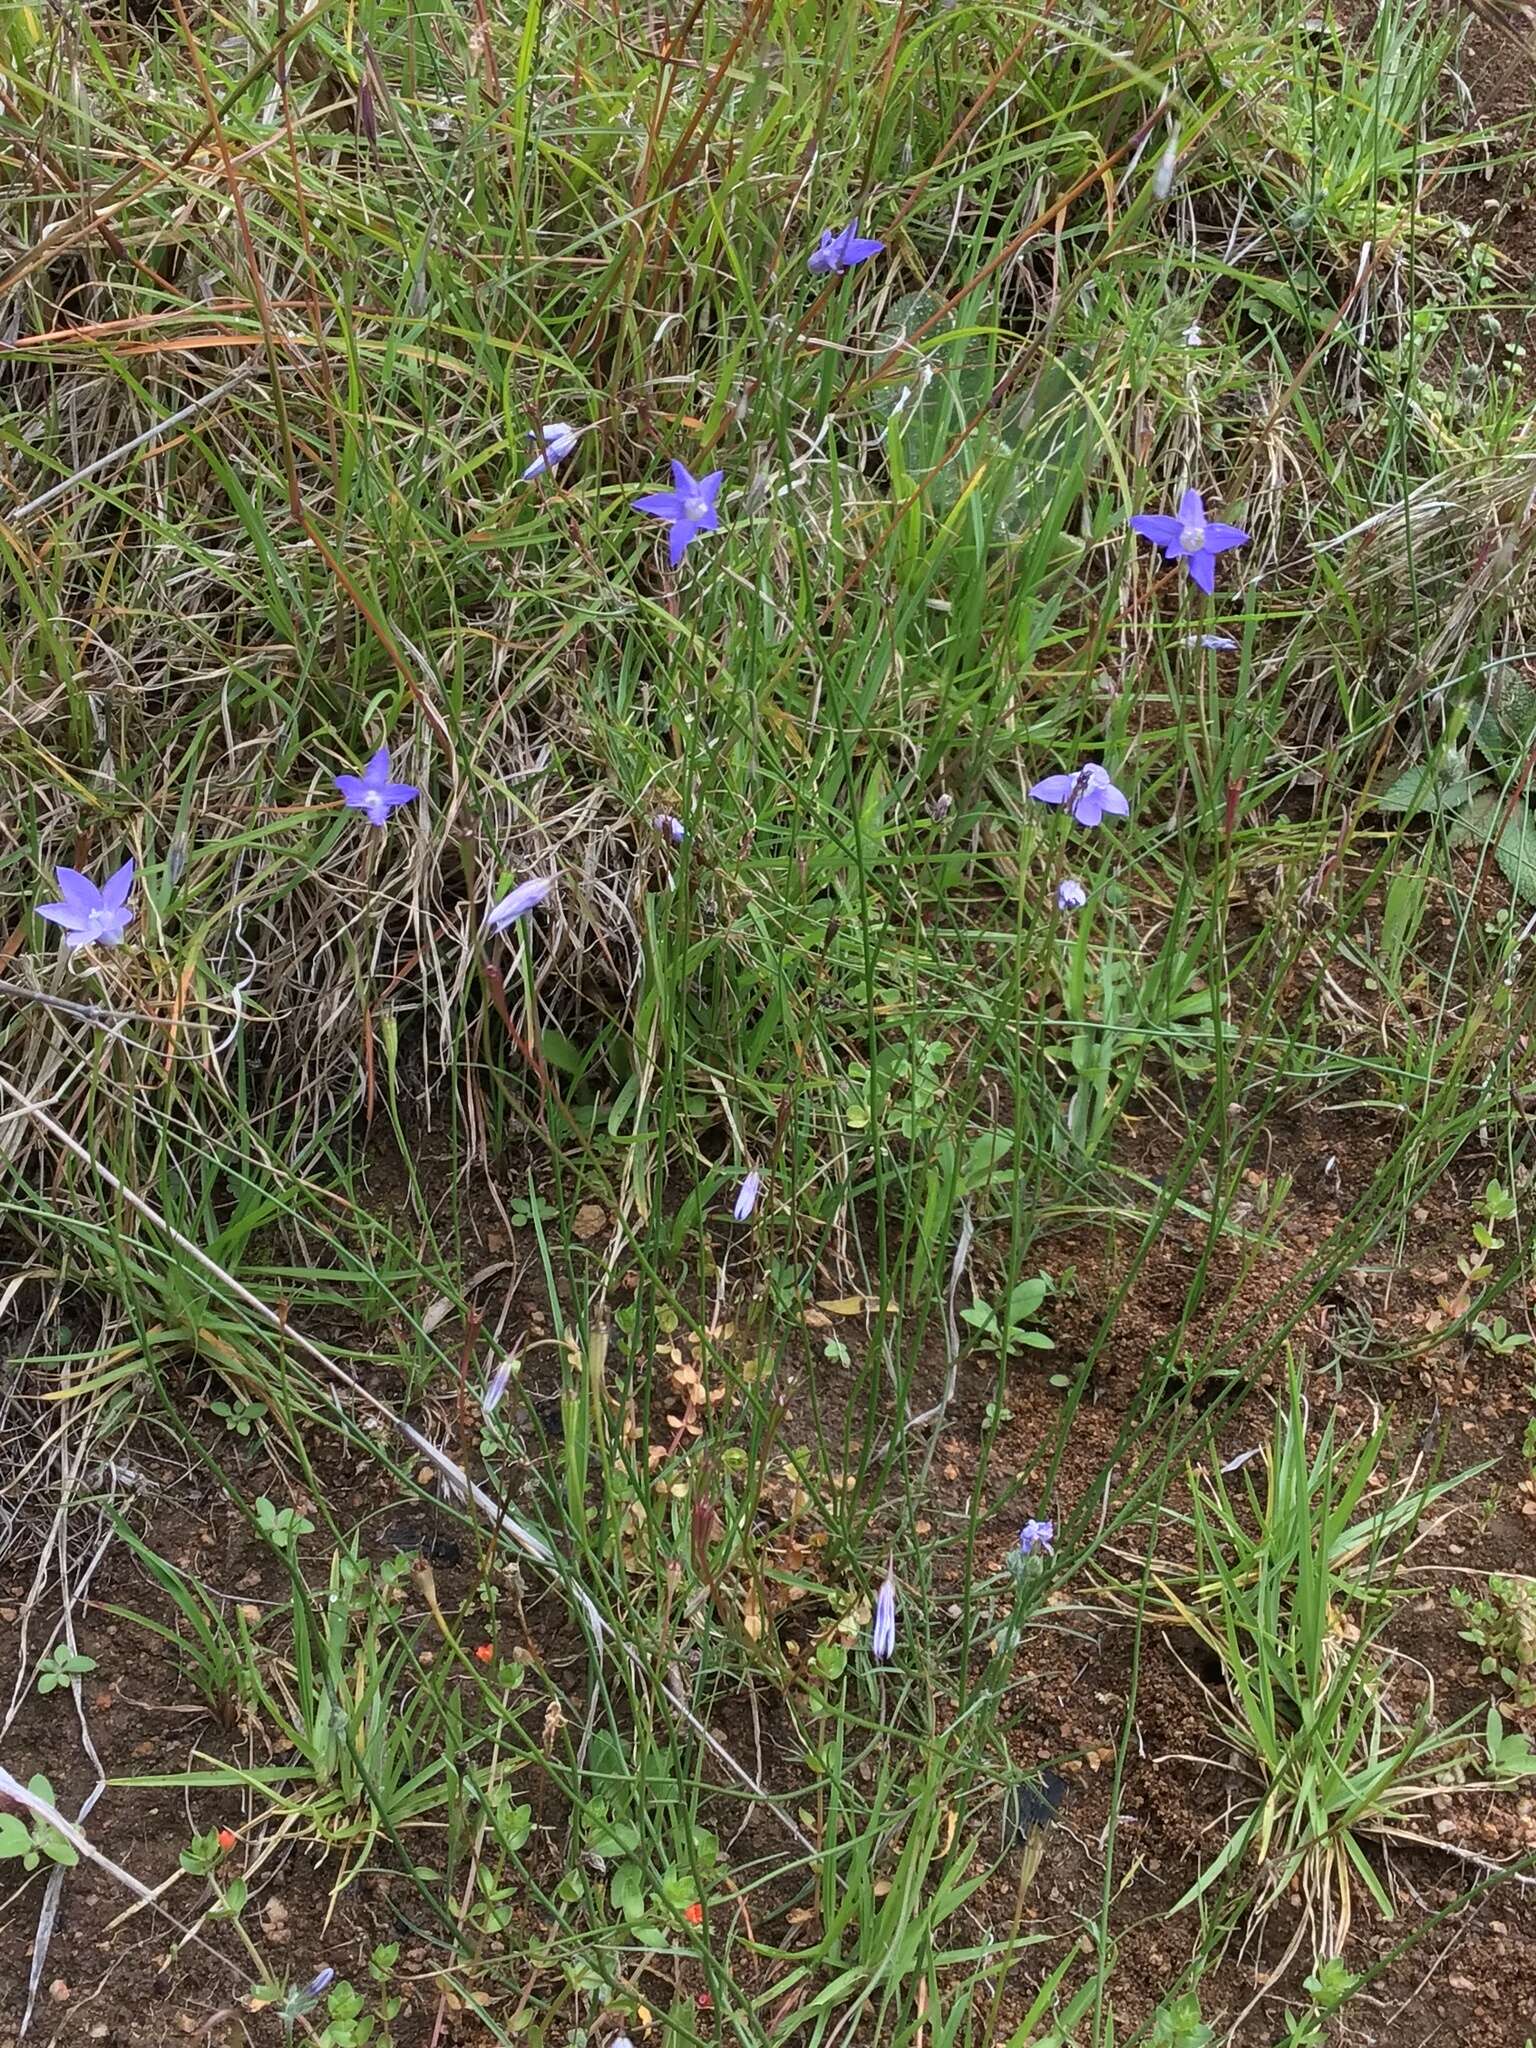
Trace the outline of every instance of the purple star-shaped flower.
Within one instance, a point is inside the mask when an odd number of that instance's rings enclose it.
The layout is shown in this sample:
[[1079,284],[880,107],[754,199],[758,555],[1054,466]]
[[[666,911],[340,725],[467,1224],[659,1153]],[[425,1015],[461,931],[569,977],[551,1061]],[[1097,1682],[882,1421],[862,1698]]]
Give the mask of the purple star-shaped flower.
[[333,778],[347,808],[361,812],[370,824],[378,828],[383,828],[393,810],[415,799],[420,794],[416,786],[393,782],[390,778],[388,747],[381,747],[371,757],[360,775],[338,774]]
[[857,217],[840,231],[823,230],[817,247],[808,258],[808,266],[813,273],[837,274],[884,251],[885,245],[881,240],[859,236]]
[[549,471],[575,449],[579,436],[577,430],[567,424],[555,422],[548,425],[528,437],[542,443],[542,451],[528,465],[521,474],[520,481],[526,482]]
[[66,947],[71,951],[86,945],[116,946],[121,943],[135,914],[127,902],[136,870],[131,858],[99,887],[85,875],[67,866],[58,866],[55,871],[62,901],[37,906],[38,916],[64,929]]
[[1129,802],[1100,763],[1088,763],[1074,773],[1060,773],[1046,778],[1031,787],[1028,795],[1037,801],[1066,807],[1075,822],[1085,827],[1097,827],[1105,816],[1129,817]]
[[527,916],[548,898],[557,885],[553,878],[531,878],[515,887],[488,912],[485,922],[488,930],[498,932],[504,930],[513,923]]
[[1054,1543],[1054,1522],[1049,1519],[1029,1519],[1020,1531],[1019,1548],[1023,1556],[1027,1558],[1041,1553],[1052,1553]]
[[1180,501],[1178,515],[1140,514],[1132,516],[1129,523],[1135,533],[1161,547],[1168,561],[1186,560],[1192,582],[1209,595],[1214,592],[1216,558],[1220,553],[1248,544],[1251,535],[1235,526],[1206,519],[1202,495],[1195,489],[1186,490]]
[[718,530],[719,520],[716,503],[725,472],[718,470],[696,480],[682,462],[675,460],[671,462],[674,490],[650,493],[633,501],[635,508],[669,523],[669,561],[674,568],[679,564],[687,547],[698,533]]

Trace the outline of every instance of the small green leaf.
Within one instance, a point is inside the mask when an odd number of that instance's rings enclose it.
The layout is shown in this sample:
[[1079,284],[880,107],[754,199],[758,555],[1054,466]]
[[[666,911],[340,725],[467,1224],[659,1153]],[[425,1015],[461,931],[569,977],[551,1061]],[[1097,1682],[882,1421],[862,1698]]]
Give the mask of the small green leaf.
[[610,1895],[613,1906],[627,1922],[636,1923],[644,1917],[646,1906],[646,1896],[643,1876],[639,1866],[627,1860],[615,1867],[610,1880]]
[[815,1656],[816,1665],[821,1674],[834,1681],[842,1677],[847,1667],[847,1651],[841,1643],[827,1640],[818,1646]]
[[1009,1313],[1011,1321],[1019,1321],[1034,1314],[1040,1308],[1052,1285],[1047,1275],[1040,1275],[1014,1285],[1009,1298]]
[[516,1853],[527,1843],[532,1831],[531,1804],[520,1803],[502,1814],[500,1823],[501,1845],[507,1853]]

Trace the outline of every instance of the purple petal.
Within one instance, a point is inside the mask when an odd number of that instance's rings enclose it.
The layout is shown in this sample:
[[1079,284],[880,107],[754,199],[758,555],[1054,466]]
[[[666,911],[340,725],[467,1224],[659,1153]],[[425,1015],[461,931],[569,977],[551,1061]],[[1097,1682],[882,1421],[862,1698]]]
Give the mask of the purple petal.
[[1105,804],[1105,792],[1091,787],[1087,788],[1071,808],[1071,814],[1077,823],[1086,828],[1096,828],[1102,821]]
[[755,1169],[748,1172],[740,1185],[733,1209],[734,1220],[739,1223],[747,1221],[752,1215],[756,1207],[761,1187],[762,1175]]
[[1045,803],[1058,804],[1066,802],[1080,779],[1074,773],[1060,773],[1043,779],[1030,788],[1028,794],[1032,798]]
[[420,793],[418,787],[401,783],[386,782],[380,793],[385,803],[394,808],[416,799]]
[[1201,524],[1204,520],[1204,508],[1202,495],[1197,489],[1189,488],[1182,494],[1178,509],[1180,521],[1184,524]]
[[697,481],[696,488],[698,492],[705,500],[712,517],[714,516],[716,503],[725,474],[723,469],[708,474]]
[[379,748],[370,758],[364,767],[362,779],[368,784],[379,785],[388,782],[389,768],[389,754],[387,745]]
[[701,529],[702,523],[682,518],[673,521],[669,535],[668,549],[670,565],[675,568],[679,565],[689,544]]
[[348,807],[363,808],[368,792],[368,787],[362,779],[351,774],[339,773],[333,776],[334,784],[343,797]]
[[70,930],[84,922],[85,914],[64,903],[49,903],[36,906],[36,915],[48,922]]
[[883,252],[886,246],[881,240],[867,237],[860,237],[855,234],[846,239],[843,248],[843,258],[845,265],[851,265],[868,259]]
[[699,487],[698,481],[693,477],[684,463],[674,458],[670,466],[676,491],[680,495],[695,492]]
[[1094,793],[1103,813],[1118,817],[1129,817],[1130,807],[1126,795],[1112,784],[1108,784]]
[[670,491],[659,491],[644,495],[632,501],[633,508],[662,519],[675,520],[682,515],[681,501],[677,493]]
[[1180,521],[1170,515],[1154,514],[1132,515],[1128,522],[1132,530],[1141,537],[1165,549],[1177,551],[1181,528]]
[[95,884],[81,872],[65,866],[58,866],[55,870],[57,881],[64,904],[84,914],[101,905],[101,895]]
[[1248,544],[1251,538],[1247,532],[1233,525],[1220,522],[1207,522],[1205,528],[1206,546],[1209,551],[1216,553]]
[[109,877],[102,887],[101,894],[102,903],[108,908],[119,909],[125,904],[133,883],[135,868],[134,860],[130,859]]
[[1186,560],[1191,580],[1207,594],[1214,594],[1216,557],[1209,550],[1202,549],[1187,556]]

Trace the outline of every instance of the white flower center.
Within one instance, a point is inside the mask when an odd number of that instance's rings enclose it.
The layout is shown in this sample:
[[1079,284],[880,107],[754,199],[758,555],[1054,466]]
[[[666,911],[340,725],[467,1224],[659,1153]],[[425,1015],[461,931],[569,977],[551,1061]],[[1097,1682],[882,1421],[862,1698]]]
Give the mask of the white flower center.
[[1204,523],[1187,523],[1181,529],[1179,538],[1181,550],[1187,554],[1197,553],[1204,550],[1206,543],[1206,529]]
[[385,814],[385,803],[382,793],[376,790],[367,790],[364,795],[364,808],[369,818],[375,820],[381,819]]
[[699,492],[684,496],[682,503],[684,517],[691,522],[702,521],[707,515],[709,508],[707,499]]

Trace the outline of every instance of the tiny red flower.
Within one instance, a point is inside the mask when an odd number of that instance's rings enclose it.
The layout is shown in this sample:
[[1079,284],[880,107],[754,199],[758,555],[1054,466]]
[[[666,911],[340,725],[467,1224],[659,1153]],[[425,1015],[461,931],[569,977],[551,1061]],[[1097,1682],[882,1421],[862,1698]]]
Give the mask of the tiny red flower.
[[702,1923],[704,1915],[702,1903],[696,1901],[685,1907],[683,1917],[688,1924],[697,1926]]
[[494,1654],[493,1646],[489,1643],[483,1643],[475,1648],[473,1652],[475,1660],[483,1665],[487,1665],[492,1661]]
[[222,1852],[227,1853],[237,1845],[238,1837],[235,1831],[227,1827],[221,1827],[217,1832],[216,1840],[219,1848]]

